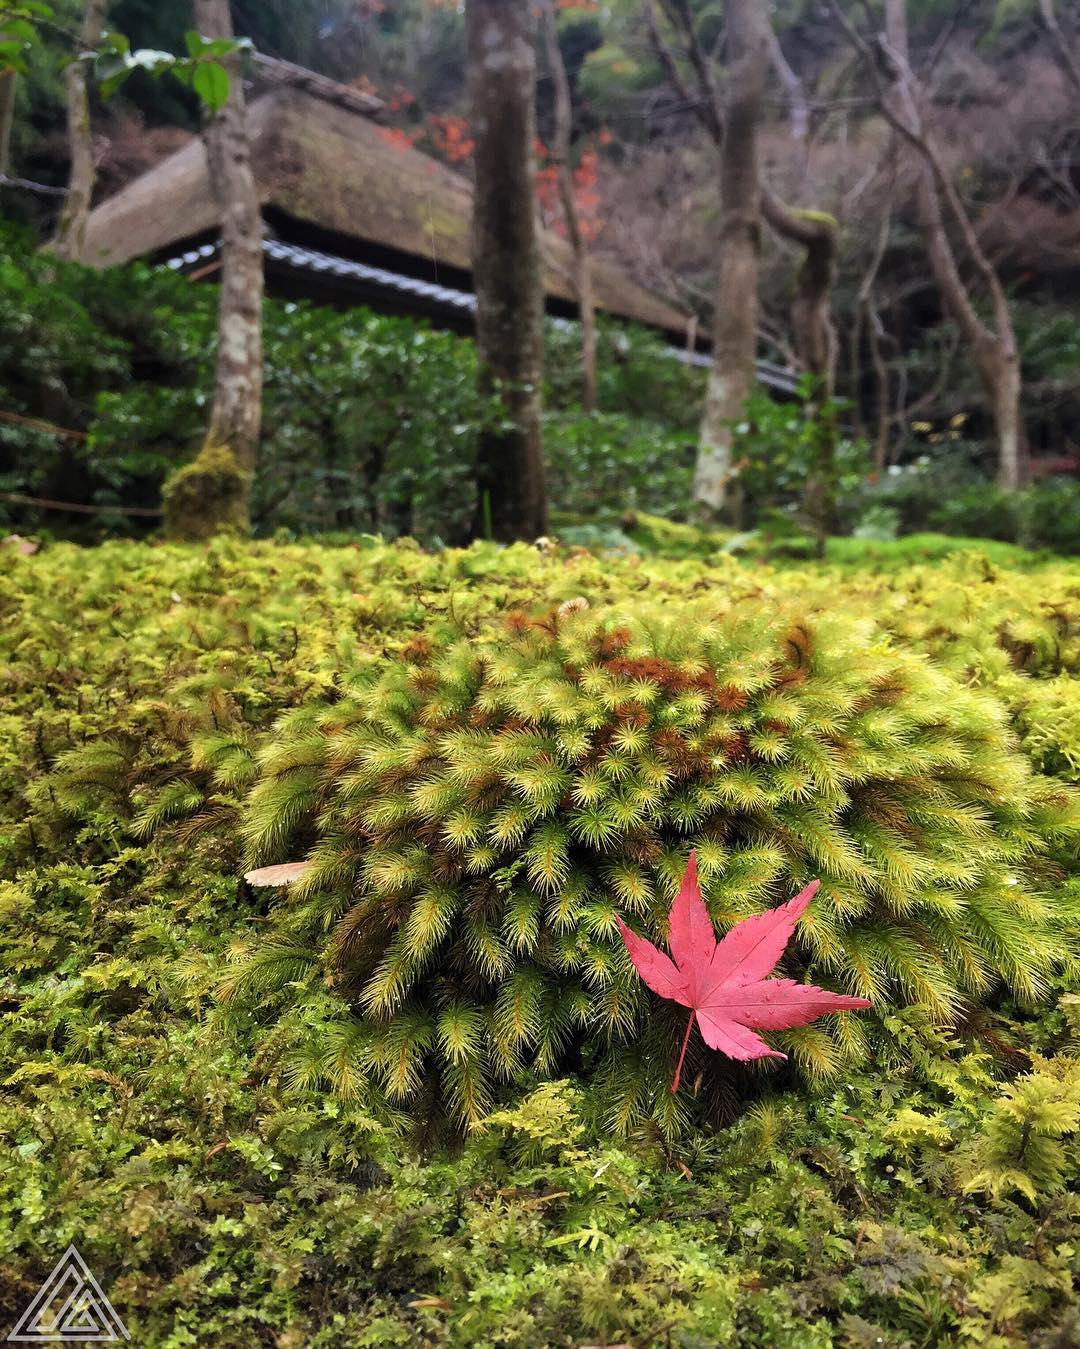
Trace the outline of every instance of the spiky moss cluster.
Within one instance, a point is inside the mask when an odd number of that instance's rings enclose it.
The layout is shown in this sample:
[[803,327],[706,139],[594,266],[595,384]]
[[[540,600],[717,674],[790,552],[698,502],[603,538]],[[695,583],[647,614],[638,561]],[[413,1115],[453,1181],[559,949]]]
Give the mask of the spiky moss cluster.
[[[538,620],[512,615],[504,632],[477,642],[414,642],[403,658],[357,684],[331,706],[304,707],[283,720],[261,757],[263,778],[250,797],[247,832],[253,858],[264,862],[309,850],[310,869],[278,911],[279,932],[255,945],[239,979],[262,991],[296,977],[305,943],[322,946],[331,980],[360,1016],[353,1048],[392,1097],[431,1110],[434,1083],[451,1113],[469,1123],[489,1109],[494,1084],[584,1061],[609,1075],[613,1120],[624,1127],[648,1111],[672,1123],[682,1106],[667,1090],[677,1037],[673,1023],[636,980],[616,934],[616,911],[658,941],[690,846],[697,846],[706,899],[720,928],[783,899],[815,876],[823,881],[789,968],[889,1005],[913,1001],[943,1021],[1002,982],[1025,999],[1037,998],[1062,944],[1055,913],[1030,885],[1044,837],[1061,823],[1061,800],[1013,751],[998,706],[862,624],[821,615],[799,622],[767,605],[650,610],[639,604],[602,615],[568,604]],[[843,1017],[777,1037],[808,1074],[825,1074],[864,1049],[864,1022]],[[707,1087],[725,1065],[698,1049]]]

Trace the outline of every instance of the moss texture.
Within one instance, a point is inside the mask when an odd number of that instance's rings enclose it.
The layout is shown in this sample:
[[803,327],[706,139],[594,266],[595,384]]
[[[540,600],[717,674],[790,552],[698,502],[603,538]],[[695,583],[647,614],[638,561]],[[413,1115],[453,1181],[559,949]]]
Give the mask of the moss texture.
[[176,471],[163,487],[162,498],[165,514],[165,532],[171,539],[190,542],[208,539],[221,532],[245,534],[250,530],[249,504],[252,476],[240,467],[232,450],[225,446],[209,445],[203,448],[195,460]]

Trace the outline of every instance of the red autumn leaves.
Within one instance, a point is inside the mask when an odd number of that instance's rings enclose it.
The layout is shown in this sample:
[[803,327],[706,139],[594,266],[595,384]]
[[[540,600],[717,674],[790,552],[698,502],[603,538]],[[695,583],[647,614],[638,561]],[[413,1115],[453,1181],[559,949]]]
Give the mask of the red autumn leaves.
[[672,959],[616,918],[632,962],[646,985],[660,996],[692,1009],[672,1087],[677,1091],[689,1036],[695,1016],[706,1044],[737,1060],[786,1056],[770,1048],[753,1030],[778,1030],[804,1025],[829,1012],[869,1008],[867,999],[832,993],[794,980],[768,978],[784,952],[796,924],[820,886],[816,880],[789,902],[737,924],[718,943],[697,882],[696,854],[692,851],[681,888],[670,912],[669,941]]

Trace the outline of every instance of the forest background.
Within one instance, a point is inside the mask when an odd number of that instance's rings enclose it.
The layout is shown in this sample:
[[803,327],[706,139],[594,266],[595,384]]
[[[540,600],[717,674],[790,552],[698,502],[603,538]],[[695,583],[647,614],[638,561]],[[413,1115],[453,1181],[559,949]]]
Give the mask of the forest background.
[[[794,211],[836,222],[832,374],[840,424],[833,529],[882,536],[928,529],[1073,549],[1080,328],[1075,302],[1080,285],[1080,128],[1075,21],[1042,2],[909,3],[909,49],[945,169],[1007,300],[1023,385],[1019,482],[1004,483],[987,383],[930,255],[918,200],[919,160],[891,127],[858,46],[826,4],[778,4],[759,146],[763,179]],[[5,233],[4,342],[0,373],[10,411],[76,432],[68,441],[11,421],[0,428],[4,490],[47,498],[152,509],[167,475],[197,448],[213,333],[212,297],[135,267],[100,278],[73,270],[64,287],[30,249],[54,228],[59,198],[48,192],[4,187],[4,217],[31,231]],[[473,390],[471,344],[393,321],[267,306],[267,418],[253,513],[260,530],[361,528],[458,543],[473,527],[471,466],[486,411]],[[557,6],[558,44],[573,101],[570,158],[577,215],[590,257],[614,260],[643,285],[672,297],[708,332],[717,312],[717,157],[694,79],[694,48],[723,64],[723,6],[703,3],[646,7],[658,21],[651,34],[638,1]],[[549,328],[545,438],[552,503],[564,528],[616,528],[633,510],[690,518],[707,377],[664,360],[659,340],[601,324],[599,416],[583,413],[573,338]],[[272,3],[234,5],[235,30],[262,51],[321,71],[384,99],[380,134],[472,172],[461,8],[438,0]],[[726,417],[742,471],[740,524],[785,543],[811,526],[805,502],[815,451],[812,420],[756,394],[745,415]],[[198,130],[199,100],[179,84],[136,71],[107,101],[90,89],[98,196],[118,188]],[[10,169],[22,183],[61,190],[67,179],[62,37],[47,30],[16,90]],[[762,228],[757,355],[805,372],[796,306],[803,249]],[[567,231],[558,185],[555,80],[541,45],[537,86],[539,213],[554,230]],[[108,19],[137,49],[182,52],[190,15],[140,0],[119,0]],[[951,221],[946,226],[976,320],[991,325],[992,300]],[[8,518],[21,529],[47,521],[7,505]],[[104,516],[104,528],[139,528],[137,516]],[[427,500],[447,503],[441,519],[431,519]],[[444,407],[440,431],[422,409]],[[319,353],[300,373],[299,350]]]

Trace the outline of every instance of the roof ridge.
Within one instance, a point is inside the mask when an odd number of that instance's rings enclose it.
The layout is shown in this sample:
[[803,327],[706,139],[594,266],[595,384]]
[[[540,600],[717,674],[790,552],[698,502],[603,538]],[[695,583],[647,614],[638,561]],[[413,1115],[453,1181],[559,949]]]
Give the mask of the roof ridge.
[[378,97],[291,62],[256,51],[253,55],[256,83],[273,87],[285,86],[299,89],[315,97],[373,119],[385,110],[386,104]]

